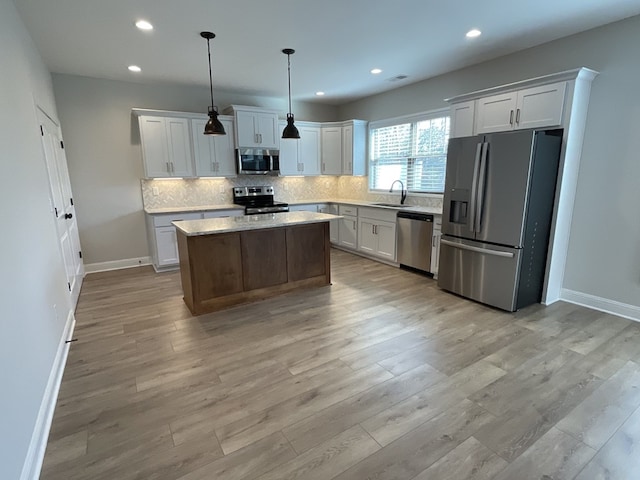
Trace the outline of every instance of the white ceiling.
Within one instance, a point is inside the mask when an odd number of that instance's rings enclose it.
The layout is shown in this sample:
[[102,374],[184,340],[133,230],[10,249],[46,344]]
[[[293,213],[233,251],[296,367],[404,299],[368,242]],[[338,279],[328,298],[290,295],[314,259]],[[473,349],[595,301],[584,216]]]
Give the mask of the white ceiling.
[[[264,96],[286,96],[287,86],[285,46],[297,50],[291,58],[293,100],[338,104],[387,90],[631,16],[640,14],[640,0],[628,0],[310,0],[14,0],[38,49],[51,72],[142,82],[162,82],[208,86],[206,42],[198,33],[204,30],[215,32],[216,38],[211,42],[214,88]],[[156,27],[152,32],[143,32],[134,27],[134,20],[147,19]],[[470,28],[482,29],[483,35],[474,41],[464,37]],[[139,65],[143,72],[135,75],[126,69],[131,64]],[[376,77],[368,72],[376,66],[384,70]],[[326,91],[326,97],[315,97],[317,90]],[[398,75],[408,75],[405,80],[391,80]]]

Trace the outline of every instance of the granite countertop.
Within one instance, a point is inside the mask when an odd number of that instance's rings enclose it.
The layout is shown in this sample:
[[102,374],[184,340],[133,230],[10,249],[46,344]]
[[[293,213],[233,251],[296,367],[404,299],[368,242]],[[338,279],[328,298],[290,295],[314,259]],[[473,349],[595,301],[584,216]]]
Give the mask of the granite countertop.
[[206,205],[186,207],[174,207],[152,208],[145,208],[144,211],[148,214],[162,214],[173,213],[194,212],[198,212],[222,210],[240,210],[244,211],[244,207],[236,204],[217,204],[215,205]]
[[[366,207],[388,209],[400,211],[416,212],[437,215],[442,215],[442,207],[431,207],[411,205],[405,205],[401,207],[391,207],[374,204],[383,202],[374,202],[361,200],[347,199],[332,200],[320,199],[315,200],[293,201],[288,202],[290,206],[298,205],[321,204],[344,204],[362,207]],[[153,215],[156,214],[164,214],[190,212],[200,212],[222,210],[240,210],[244,211],[244,207],[236,204],[218,204],[216,205],[207,205],[187,207],[144,208],[145,213]]]
[[341,217],[336,215],[308,212],[283,212],[276,213],[252,215],[196,220],[185,220],[172,222],[177,229],[188,236],[193,236],[272,228],[323,222],[327,222]]

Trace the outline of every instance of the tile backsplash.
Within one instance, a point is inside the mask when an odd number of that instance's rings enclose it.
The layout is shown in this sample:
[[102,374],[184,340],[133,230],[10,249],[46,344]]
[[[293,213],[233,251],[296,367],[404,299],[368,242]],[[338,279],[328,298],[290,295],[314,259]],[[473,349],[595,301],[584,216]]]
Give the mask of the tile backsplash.
[[[274,185],[276,200],[287,202],[299,202],[307,200],[334,200],[345,199],[384,202],[398,202],[399,194],[372,194],[368,192],[367,177],[338,176],[290,177],[240,176],[232,178],[156,179],[141,179],[141,185],[144,208],[190,207],[229,204],[233,203],[232,188],[236,186],[265,185]],[[410,195],[407,199],[407,204],[434,207],[442,206],[442,197]]]

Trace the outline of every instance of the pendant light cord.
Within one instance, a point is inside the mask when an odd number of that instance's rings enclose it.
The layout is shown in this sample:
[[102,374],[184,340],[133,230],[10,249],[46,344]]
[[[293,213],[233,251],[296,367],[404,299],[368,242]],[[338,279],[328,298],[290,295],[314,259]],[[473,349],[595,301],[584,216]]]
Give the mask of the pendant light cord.
[[212,79],[211,56],[210,49],[210,39],[207,39],[208,53],[209,72],[210,82],[211,107],[212,111],[214,108],[213,92]]
[[289,107],[289,114],[293,113],[292,112],[291,103],[291,88],[290,69],[290,54],[287,54],[288,62],[288,87]]

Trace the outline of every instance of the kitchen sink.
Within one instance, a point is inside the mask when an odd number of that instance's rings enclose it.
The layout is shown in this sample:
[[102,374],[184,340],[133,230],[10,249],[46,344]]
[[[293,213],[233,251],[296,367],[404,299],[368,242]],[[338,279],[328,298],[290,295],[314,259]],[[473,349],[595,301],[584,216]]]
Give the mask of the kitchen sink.
[[379,206],[389,207],[396,208],[406,208],[407,206],[408,205],[389,203],[372,203],[372,205]]

